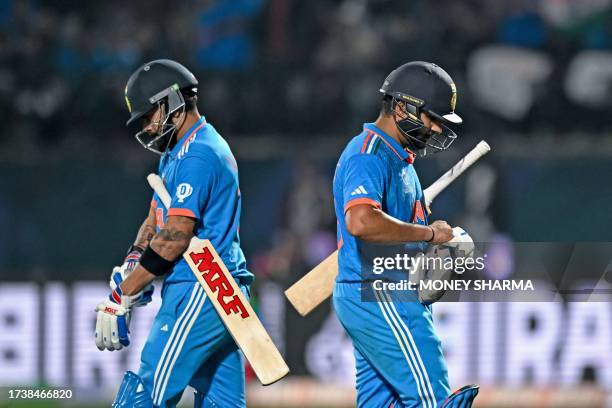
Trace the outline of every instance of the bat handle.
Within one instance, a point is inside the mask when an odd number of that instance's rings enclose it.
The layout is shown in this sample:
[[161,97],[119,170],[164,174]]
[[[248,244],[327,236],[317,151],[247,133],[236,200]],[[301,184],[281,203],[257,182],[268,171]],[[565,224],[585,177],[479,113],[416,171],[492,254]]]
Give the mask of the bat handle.
[[151,187],[159,197],[162,203],[166,209],[169,209],[171,204],[171,198],[160,176],[156,174],[152,173],[147,176],[148,183]]

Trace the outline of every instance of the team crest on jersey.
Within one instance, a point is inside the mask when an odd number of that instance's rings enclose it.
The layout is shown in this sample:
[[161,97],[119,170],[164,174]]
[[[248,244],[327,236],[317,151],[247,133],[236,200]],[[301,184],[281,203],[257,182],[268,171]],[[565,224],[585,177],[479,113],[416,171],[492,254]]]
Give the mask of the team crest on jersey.
[[178,198],[178,203],[183,203],[185,199],[191,195],[193,191],[193,189],[191,185],[187,183],[182,183],[178,185],[176,193],[176,197]]

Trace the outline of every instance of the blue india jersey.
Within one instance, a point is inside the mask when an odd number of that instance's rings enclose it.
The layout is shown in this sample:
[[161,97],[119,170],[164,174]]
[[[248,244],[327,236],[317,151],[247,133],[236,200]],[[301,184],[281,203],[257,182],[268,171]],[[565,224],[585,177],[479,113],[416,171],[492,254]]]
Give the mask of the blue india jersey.
[[[368,123],[363,126],[363,131],[349,142],[340,157],[337,165],[333,183],[334,206],[337,219],[337,233],[339,252],[339,273],[336,282],[356,282],[366,279],[376,279],[371,270],[372,264],[366,261],[365,253],[377,253],[376,245],[370,244],[351,235],[346,228],[345,213],[353,206],[361,204],[368,204],[380,209],[387,214],[402,221],[427,225],[427,216],[424,210],[423,192],[413,164],[414,154],[403,149],[399,143],[372,123]],[[424,251],[427,245],[422,242],[403,245],[407,251]]]
[[[241,195],[239,187],[237,163],[227,143],[209,122],[202,117],[173,148],[162,156],[159,166],[159,172],[172,199],[169,210],[164,209],[158,196],[154,194],[152,202],[156,212],[158,232],[163,226],[168,216],[176,215],[190,217],[196,220],[195,235],[202,239],[209,239],[234,278],[247,285],[253,281],[253,275],[247,270],[245,257],[240,247],[239,224],[241,209]],[[170,273],[166,277],[165,283],[197,281],[195,277],[182,256]]]

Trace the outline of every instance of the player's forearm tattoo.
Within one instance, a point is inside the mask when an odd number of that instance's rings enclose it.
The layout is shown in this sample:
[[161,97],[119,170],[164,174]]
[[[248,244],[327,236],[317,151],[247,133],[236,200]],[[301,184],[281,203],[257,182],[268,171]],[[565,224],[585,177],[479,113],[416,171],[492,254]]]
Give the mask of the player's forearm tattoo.
[[185,241],[190,239],[193,234],[186,233],[182,231],[174,229],[169,229],[163,228],[165,229],[160,230],[157,237],[165,241]]
[[190,219],[182,217],[178,217],[167,223],[155,236],[151,242],[151,247],[160,255],[165,258],[170,260],[175,259],[181,255],[185,251],[189,244],[190,240],[193,236],[194,221]]
[[146,248],[149,244],[152,239],[155,235],[155,227],[145,222],[140,228],[138,232],[137,237],[134,243],[134,245],[140,248]]

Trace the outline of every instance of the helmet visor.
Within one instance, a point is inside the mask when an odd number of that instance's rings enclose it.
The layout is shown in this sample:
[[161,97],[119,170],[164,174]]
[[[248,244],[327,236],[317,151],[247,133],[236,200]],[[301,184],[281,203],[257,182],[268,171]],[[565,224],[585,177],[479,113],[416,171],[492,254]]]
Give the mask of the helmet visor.
[[[458,135],[447,125],[451,120],[426,110],[422,110],[418,107],[403,101],[399,101],[394,98],[393,109],[396,114],[395,118],[396,126],[409,142],[409,148],[423,156],[430,151],[434,153],[445,150],[452,144]],[[441,128],[441,132],[434,131],[431,127],[427,127],[421,119],[420,115],[423,111]],[[454,117],[449,118],[453,120],[458,120]],[[460,120],[459,116],[455,115]]]
[[166,104],[162,102],[157,102],[157,109],[153,109],[140,117],[141,120],[134,121],[130,127],[134,130],[136,140],[146,149],[161,155],[166,151],[170,143],[176,127],[170,120],[170,115],[167,111]]
[[[161,155],[171,146],[173,137],[176,130],[176,126],[171,119],[172,114],[179,111],[185,112],[185,101],[177,85],[175,84],[150,98],[149,101],[154,104],[152,109],[147,112],[129,120],[128,125],[131,121],[132,126],[140,125],[135,136],[136,140],[144,147],[148,150]],[[140,117],[140,121],[136,120]]]

